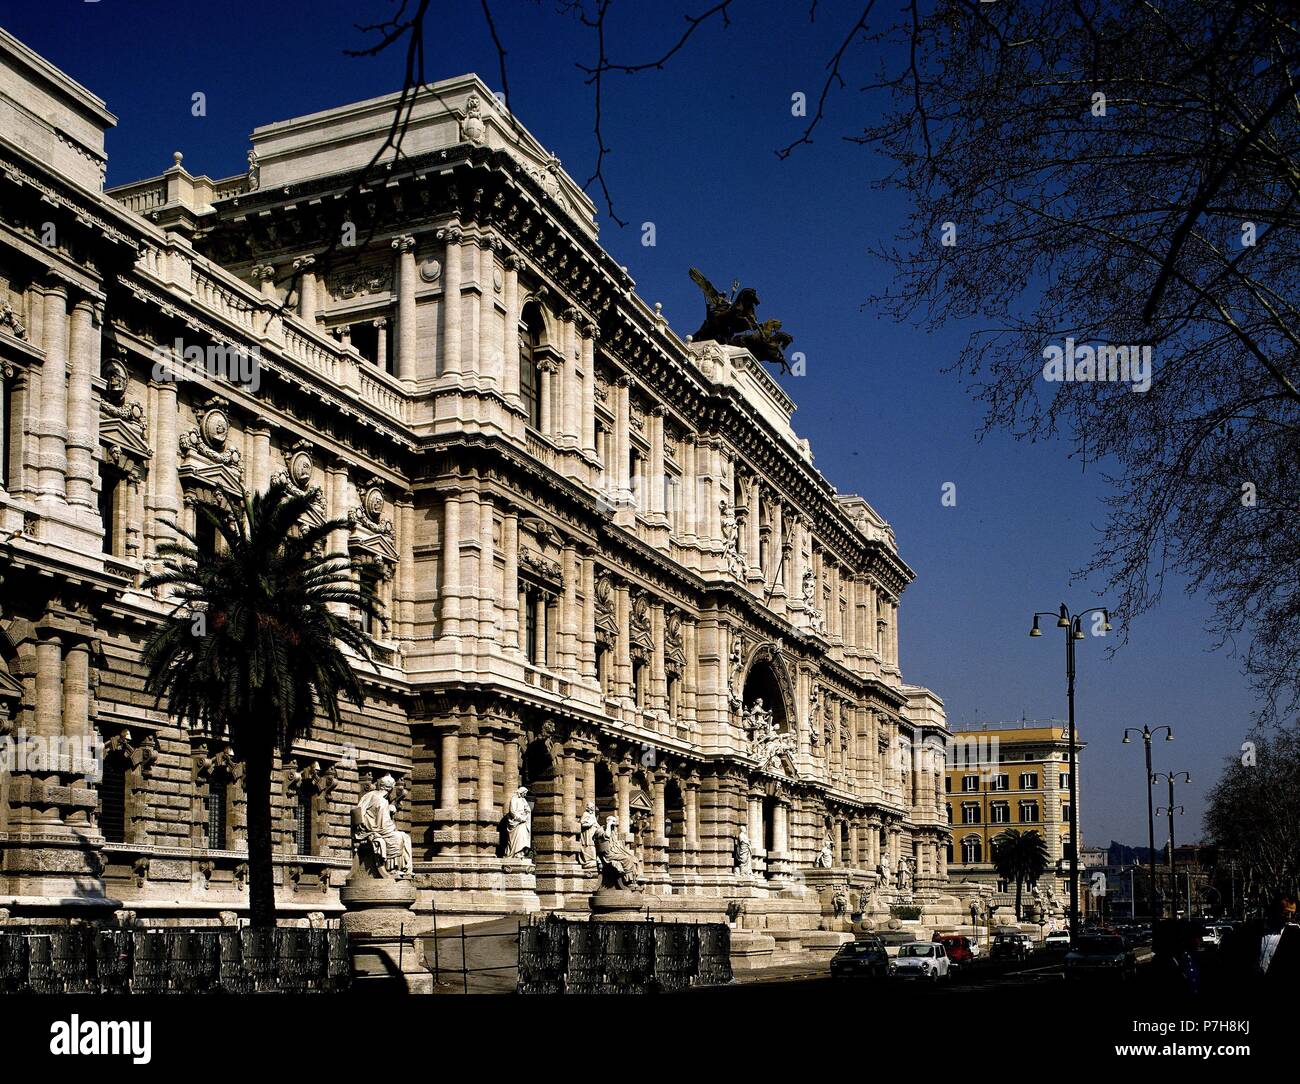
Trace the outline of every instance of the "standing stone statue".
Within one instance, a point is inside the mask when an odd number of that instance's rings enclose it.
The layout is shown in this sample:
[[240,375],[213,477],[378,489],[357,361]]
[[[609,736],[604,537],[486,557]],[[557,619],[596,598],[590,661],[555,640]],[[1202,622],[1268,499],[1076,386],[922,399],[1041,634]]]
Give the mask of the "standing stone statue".
[[393,818],[397,806],[389,799],[396,785],[395,777],[386,773],[374,782],[371,790],[363,796],[352,812],[352,834],[357,860],[366,867],[372,877],[386,877],[392,875],[399,879],[410,878],[413,871],[411,838],[408,834],[397,829]]
[[527,858],[531,849],[531,832],[532,810],[527,800],[528,789],[521,785],[516,791],[510,802],[506,820],[507,837],[505,853],[505,858]]
[[823,844],[815,859],[814,864],[815,868],[830,868],[833,863],[833,845],[831,836],[827,833]]
[[577,858],[585,871],[594,872],[597,864],[596,835],[599,828],[599,822],[594,802],[588,802],[581,817],[579,825]]
[[737,874],[748,877],[753,875],[752,860],[753,856],[752,847],[746,828],[741,827],[733,846],[734,869]]
[[911,890],[912,881],[910,864],[906,858],[900,858],[898,866],[897,879],[899,892],[906,893]]

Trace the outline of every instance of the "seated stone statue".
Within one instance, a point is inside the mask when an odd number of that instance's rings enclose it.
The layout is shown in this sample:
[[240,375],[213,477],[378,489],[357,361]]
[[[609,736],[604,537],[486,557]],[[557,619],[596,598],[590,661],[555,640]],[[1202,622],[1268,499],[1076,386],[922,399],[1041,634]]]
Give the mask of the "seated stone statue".
[[637,891],[641,890],[640,875],[640,864],[636,856],[618,837],[618,817],[610,816],[603,830],[598,829],[595,837],[597,861],[602,879],[602,887],[616,890]]
[[393,876],[399,879],[412,877],[413,868],[411,840],[409,834],[397,829],[394,818],[395,806],[389,799],[397,783],[392,775],[385,774],[377,780],[352,811],[352,834],[357,861],[365,867],[372,877],[384,877]]

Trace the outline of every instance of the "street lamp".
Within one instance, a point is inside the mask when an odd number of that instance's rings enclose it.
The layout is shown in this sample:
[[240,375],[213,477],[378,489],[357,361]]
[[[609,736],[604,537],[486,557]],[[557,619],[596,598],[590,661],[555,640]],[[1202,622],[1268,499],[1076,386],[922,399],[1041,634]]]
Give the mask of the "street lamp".
[[1169,841],[1169,869],[1171,896],[1171,918],[1176,918],[1178,890],[1177,891],[1174,828],[1174,814],[1184,814],[1184,806],[1174,806],[1174,786],[1176,782],[1191,783],[1191,775],[1185,771],[1177,773],[1157,773],[1151,776],[1153,784],[1162,780],[1168,783],[1168,805],[1157,812],[1166,812],[1168,819]]
[[1111,631],[1108,609],[1096,606],[1073,616],[1065,604],[1061,602],[1058,613],[1040,612],[1034,613],[1030,636],[1039,638],[1042,634],[1039,625],[1039,618],[1057,616],[1056,626],[1065,631],[1068,711],[1068,743],[1070,817],[1070,935],[1072,944],[1076,941],[1079,933],[1078,863],[1079,837],[1077,826],[1075,701],[1075,642],[1084,639],[1081,620],[1090,614],[1099,613],[1103,619],[1103,632]]
[[1146,791],[1148,815],[1149,862],[1150,868],[1150,901],[1151,915],[1153,922],[1155,918],[1154,910],[1156,895],[1156,859],[1154,849],[1154,824],[1152,786],[1154,780],[1152,775],[1151,746],[1152,737],[1162,730],[1166,732],[1165,742],[1173,742],[1173,732],[1169,726],[1156,727],[1153,731],[1145,723],[1140,731],[1131,727],[1125,729],[1122,744],[1131,744],[1130,733],[1140,733],[1144,741],[1146,765]]

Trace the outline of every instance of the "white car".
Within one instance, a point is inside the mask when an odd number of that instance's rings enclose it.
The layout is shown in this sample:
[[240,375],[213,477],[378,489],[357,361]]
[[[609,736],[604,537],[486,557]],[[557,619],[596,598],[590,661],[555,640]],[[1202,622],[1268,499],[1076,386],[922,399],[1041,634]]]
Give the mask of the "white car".
[[950,977],[950,963],[943,944],[935,942],[915,942],[901,946],[890,965],[890,975],[902,978],[920,978],[935,981]]
[[1055,930],[1047,934],[1044,939],[1043,943],[1046,948],[1064,949],[1066,950],[1070,949],[1071,941],[1069,930]]

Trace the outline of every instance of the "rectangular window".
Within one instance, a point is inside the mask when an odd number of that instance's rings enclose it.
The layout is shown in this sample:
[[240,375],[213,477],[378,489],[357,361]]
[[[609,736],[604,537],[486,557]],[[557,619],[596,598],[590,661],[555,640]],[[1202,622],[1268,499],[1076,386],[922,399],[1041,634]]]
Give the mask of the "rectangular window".
[[118,519],[118,497],[120,477],[116,471],[106,468],[101,464],[99,472],[100,487],[98,497],[99,514],[103,531],[102,551],[108,555],[121,556],[119,542]]
[[680,683],[679,675],[670,672],[667,677],[667,710],[670,718],[676,721],[679,717]]
[[950,793],[952,789],[952,780],[951,776],[945,776],[945,792]]
[[629,481],[633,505],[643,511],[642,476],[641,472],[642,460],[640,454],[637,450],[633,449],[629,451]]
[[1061,819],[1062,823],[1068,823],[1070,819],[1070,806],[1066,804],[1061,807]]
[[298,794],[295,812],[295,829],[294,834],[296,853],[303,855],[314,855],[314,796],[310,793],[300,790]]
[[594,438],[595,452],[602,471],[607,473],[609,466],[607,441],[608,433],[602,420],[597,419],[594,424]]
[[207,801],[208,799],[207,847],[211,850],[227,850],[227,782],[223,779],[209,781]]
[[1019,815],[1021,823],[1037,823],[1039,820],[1039,808],[1037,802],[1029,801],[1023,801],[1019,803]]
[[1025,772],[1020,774],[1019,785],[1019,789],[1024,790],[1034,790],[1038,789],[1038,772]]
[[1005,791],[1009,789],[1009,776],[1006,774],[998,774],[993,777],[991,789],[997,791]]
[[1068,790],[1069,786],[1069,773],[1060,773],[1059,778],[1059,788],[1062,790]]
[[108,757],[103,766],[99,790],[100,811],[99,820],[100,829],[106,842],[121,843],[126,841],[127,762],[121,755]]
[[218,533],[215,522],[200,509],[196,508],[195,515],[195,536],[197,540],[197,548],[200,553],[210,557],[215,555],[217,551],[217,539]]
[[965,775],[962,780],[962,790],[965,792],[976,792],[979,788],[979,781],[978,776],[972,775]]
[[975,803],[963,803],[962,810],[962,824],[975,824],[979,823],[979,806]]
[[1010,812],[1009,805],[1004,802],[994,802],[991,807],[991,822],[997,824],[1010,823]]

